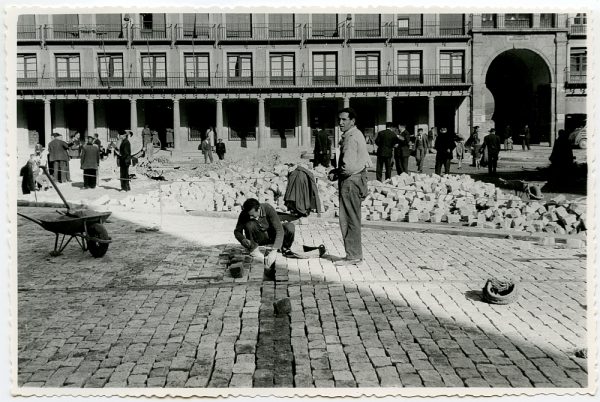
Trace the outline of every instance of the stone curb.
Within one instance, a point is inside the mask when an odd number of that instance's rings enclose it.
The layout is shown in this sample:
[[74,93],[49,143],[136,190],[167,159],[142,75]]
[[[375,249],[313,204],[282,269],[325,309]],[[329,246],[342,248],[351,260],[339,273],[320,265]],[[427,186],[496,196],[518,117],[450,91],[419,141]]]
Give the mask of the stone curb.
[[[510,238],[519,240],[536,241],[548,245],[555,243],[568,244],[575,244],[582,242],[584,246],[587,242],[587,236],[582,234],[574,235],[563,235],[540,232],[532,233],[527,232],[511,231],[500,229],[486,229],[474,227],[444,225],[432,223],[422,223],[392,222],[380,221],[376,223],[369,221],[363,220],[362,227],[371,229],[409,231],[416,232],[493,238]],[[228,218],[235,219],[239,216],[237,212],[199,211],[187,211],[188,215],[212,218]],[[17,200],[17,206],[24,207],[32,207],[65,208],[64,204],[52,202],[40,202],[21,200]],[[310,224],[318,222],[327,222],[331,224],[337,224],[338,220],[331,218],[310,217],[306,218],[301,218],[305,224]],[[72,207],[95,207],[92,205],[76,204],[70,203]],[[169,210],[166,214],[184,215],[182,212],[174,213]],[[114,210],[122,210],[117,206]],[[111,207],[106,205],[107,210]]]

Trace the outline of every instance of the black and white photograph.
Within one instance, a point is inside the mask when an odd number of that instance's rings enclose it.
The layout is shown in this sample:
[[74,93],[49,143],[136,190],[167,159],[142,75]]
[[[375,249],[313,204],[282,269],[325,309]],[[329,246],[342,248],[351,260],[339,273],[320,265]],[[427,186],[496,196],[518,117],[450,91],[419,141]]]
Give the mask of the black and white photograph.
[[155,6],[7,8],[6,31],[8,213],[10,324],[10,388],[13,395],[172,396],[285,396],[589,394],[597,390],[595,265],[590,258],[594,215],[590,198],[594,142],[586,117],[594,112],[588,90],[588,50],[593,54],[590,32],[597,10],[571,3],[569,7],[432,9],[405,6],[304,8],[230,7]]

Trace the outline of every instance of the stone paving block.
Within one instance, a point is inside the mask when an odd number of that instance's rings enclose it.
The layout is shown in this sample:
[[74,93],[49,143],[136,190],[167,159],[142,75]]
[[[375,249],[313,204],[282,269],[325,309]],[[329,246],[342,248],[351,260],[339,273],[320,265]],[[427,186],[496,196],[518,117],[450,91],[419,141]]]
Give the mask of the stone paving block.
[[189,377],[185,383],[184,387],[189,388],[203,388],[207,387],[209,381],[209,377],[207,376],[201,376],[197,375],[199,376],[193,376]]
[[251,388],[253,384],[253,378],[252,374],[247,374],[235,373],[232,377],[229,386],[232,387],[236,387]]
[[147,379],[147,387],[152,388],[161,387],[161,388],[165,386],[166,382],[166,377],[152,377]]

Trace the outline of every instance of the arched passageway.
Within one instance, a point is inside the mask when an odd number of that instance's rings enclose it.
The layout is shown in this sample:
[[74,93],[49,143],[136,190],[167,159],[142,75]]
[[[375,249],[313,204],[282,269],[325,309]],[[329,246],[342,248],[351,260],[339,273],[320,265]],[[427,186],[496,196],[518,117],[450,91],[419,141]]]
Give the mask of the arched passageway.
[[493,96],[493,104],[488,104],[493,108],[492,119],[498,132],[503,135],[507,126],[511,126],[514,141],[518,141],[518,135],[525,124],[529,125],[532,137],[531,141],[535,143],[550,141],[552,112],[551,111],[551,74],[546,62],[535,52],[525,49],[513,49],[504,52],[497,56],[491,63],[486,75],[486,85]]

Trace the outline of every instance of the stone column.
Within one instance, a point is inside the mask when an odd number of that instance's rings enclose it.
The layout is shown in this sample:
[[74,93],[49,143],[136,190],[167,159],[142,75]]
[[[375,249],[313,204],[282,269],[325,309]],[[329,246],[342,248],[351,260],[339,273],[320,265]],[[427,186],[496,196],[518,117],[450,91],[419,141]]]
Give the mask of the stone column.
[[386,123],[388,122],[392,122],[393,120],[393,109],[392,105],[393,101],[393,97],[391,96],[387,96],[386,99]]
[[551,83],[550,108],[550,133],[549,137],[550,147],[553,147],[557,132],[557,113],[556,102],[557,90],[556,83]]
[[95,125],[94,104],[94,100],[89,98],[87,100],[87,136],[93,136],[95,132]]
[[265,124],[265,102],[264,98],[260,97],[258,99],[258,134],[257,138],[258,142],[258,148],[263,148],[265,144],[264,145],[265,139],[265,133],[266,129]]
[[134,98],[130,98],[130,130],[135,133],[137,133],[138,124],[137,117],[137,106],[136,101],[138,101]]
[[428,96],[428,128],[430,129],[435,126],[435,107],[434,109],[435,103],[435,96]]
[[178,150],[182,149],[182,141],[179,137],[180,133],[180,108],[179,99],[175,98],[173,100],[173,131],[174,149]]
[[51,103],[50,99],[44,99],[44,138],[46,148],[52,139],[51,137],[52,131],[51,108]]
[[216,117],[215,128],[217,135],[217,137],[222,139],[224,138],[223,127],[223,101],[221,98],[217,98],[216,101]]
[[300,99],[301,107],[301,146],[306,148],[310,148],[310,131],[308,125],[308,116],[307,99],[303,97]]

